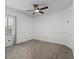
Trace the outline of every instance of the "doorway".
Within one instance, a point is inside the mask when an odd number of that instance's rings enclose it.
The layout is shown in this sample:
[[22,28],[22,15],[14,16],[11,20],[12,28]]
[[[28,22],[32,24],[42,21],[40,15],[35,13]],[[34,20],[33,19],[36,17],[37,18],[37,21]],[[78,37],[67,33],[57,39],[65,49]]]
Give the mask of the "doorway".
[[10,15],[5,15],[5,47],[11,46],[15,44],[16,44],[16,29],[15,31],[16,25],[16,16]]

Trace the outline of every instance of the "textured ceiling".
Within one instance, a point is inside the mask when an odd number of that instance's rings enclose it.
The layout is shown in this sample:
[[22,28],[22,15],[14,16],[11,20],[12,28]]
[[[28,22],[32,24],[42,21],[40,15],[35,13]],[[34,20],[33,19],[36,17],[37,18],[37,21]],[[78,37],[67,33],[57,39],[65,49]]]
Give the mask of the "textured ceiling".
[[72,0],[5,0],[5,4],[7,8],[9,8],[23,12],[27,14],[28,14],[28,12],[24,10],[28,10],[33,8],[32,4],[35,3],[39,4],[41,7],[46,6],[50,7],[46,10],[45,9],[45,13],[47,13],[59,11],[64,9],[68,7],[72,4]]

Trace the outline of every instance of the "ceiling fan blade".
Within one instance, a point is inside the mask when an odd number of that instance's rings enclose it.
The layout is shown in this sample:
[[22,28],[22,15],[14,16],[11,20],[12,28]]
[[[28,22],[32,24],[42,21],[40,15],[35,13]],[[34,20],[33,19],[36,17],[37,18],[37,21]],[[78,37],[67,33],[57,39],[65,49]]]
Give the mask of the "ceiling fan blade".
[[33,7],[36,8],[39,6],[37,4],[33,4]]
[[41,10],[48,9],[48,6],[45,7],[41,8],[39,9]]
[[44,14],[44,12],[40,11],[39,12],[39,13]]
[[34,15],[36,13],[34,12],[32,15]]

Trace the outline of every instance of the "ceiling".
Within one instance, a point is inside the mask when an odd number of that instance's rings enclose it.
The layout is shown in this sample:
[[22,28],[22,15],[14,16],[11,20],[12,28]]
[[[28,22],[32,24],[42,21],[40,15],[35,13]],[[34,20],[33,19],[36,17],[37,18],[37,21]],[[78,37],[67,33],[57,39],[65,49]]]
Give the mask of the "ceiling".
[[[56,12],[56,11],[59,11],[64,9],[68,7],[72,4],[72,0],[5,0],[5,5],[6,5],[6,8],[14,9],[15,10],[25,13],[25,14],[30,14],[30,12],[28,12],[24,10],[30,10],[30,9],[33,9],[33,7],[32,4],[36,3],[36,4],[39,4],[40,6],[43,7],[43,6],[48,6],[49,7],[47,10],[45,10],[45,13]],[[32,13],[32,12],[31,13]]]

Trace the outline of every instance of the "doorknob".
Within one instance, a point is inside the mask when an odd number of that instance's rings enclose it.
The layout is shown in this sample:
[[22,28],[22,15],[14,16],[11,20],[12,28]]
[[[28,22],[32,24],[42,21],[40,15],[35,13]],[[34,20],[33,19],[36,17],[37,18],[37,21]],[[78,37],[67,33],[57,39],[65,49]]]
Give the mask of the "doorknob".
[[10,43],[10,40],[9,41]]

